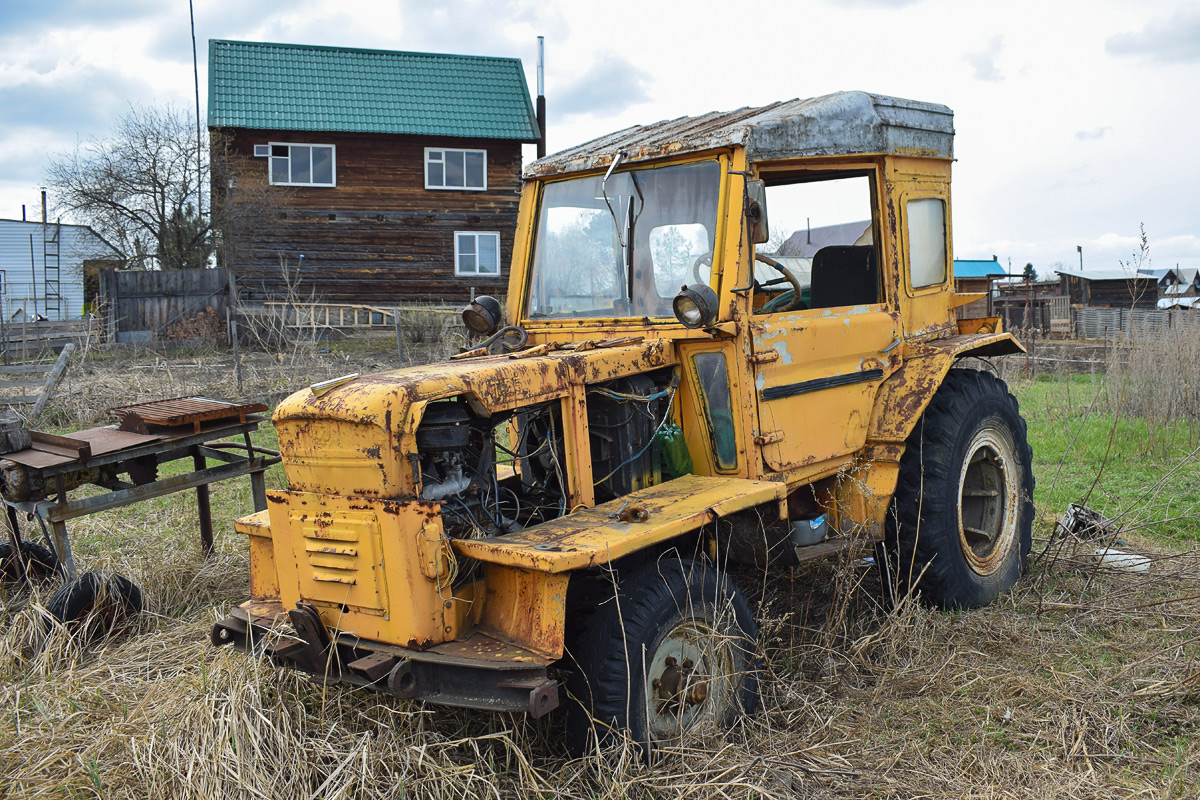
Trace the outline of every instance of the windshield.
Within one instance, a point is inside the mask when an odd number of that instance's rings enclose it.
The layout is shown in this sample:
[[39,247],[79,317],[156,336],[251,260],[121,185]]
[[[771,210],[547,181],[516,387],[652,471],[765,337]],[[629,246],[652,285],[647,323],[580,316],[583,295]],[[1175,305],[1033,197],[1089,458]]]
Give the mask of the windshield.
[[548,183],[543,189],[536,234],[528,308],[529,319],[602,316],[673,317],[671,302],[682,286],[707,279],[713,247],[721,168],[716,160],[697,163],[614,172],[602,189],[602,175]]

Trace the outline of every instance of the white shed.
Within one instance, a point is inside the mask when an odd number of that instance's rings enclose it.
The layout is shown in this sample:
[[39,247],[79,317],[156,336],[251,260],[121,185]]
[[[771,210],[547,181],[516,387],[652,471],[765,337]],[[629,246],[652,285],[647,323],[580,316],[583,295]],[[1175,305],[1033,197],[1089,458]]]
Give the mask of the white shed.
[[122,261],[123,256],[88,226],[0,219],[0,307],[6,320],[19,319],[25,314],[31,320],[40,315],[53,321],[82,317],[84,298],[84,262],[96,259]]

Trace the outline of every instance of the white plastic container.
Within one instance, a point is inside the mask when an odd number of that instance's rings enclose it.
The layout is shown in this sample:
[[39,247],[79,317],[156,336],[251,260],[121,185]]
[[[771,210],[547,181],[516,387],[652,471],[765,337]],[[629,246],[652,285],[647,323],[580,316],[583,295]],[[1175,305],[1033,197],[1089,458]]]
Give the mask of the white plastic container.
[[823,514],[812,519],[801,519],[792,521],[790,538],[794,546],[801,547],[817,544],[825,540],[828,534],[827,516]]

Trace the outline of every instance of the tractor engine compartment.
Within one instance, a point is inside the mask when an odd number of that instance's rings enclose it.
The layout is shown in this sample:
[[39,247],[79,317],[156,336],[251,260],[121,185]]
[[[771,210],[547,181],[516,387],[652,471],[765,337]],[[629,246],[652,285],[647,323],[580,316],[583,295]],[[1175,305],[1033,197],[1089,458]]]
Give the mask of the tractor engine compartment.
[[[415,435],[420,476],[419,500],[441,503],[444,533],[453,538],[478,538],[514,532],[569,513],[567,464],[561,403],[553,400],[487,416],[480,414],[462,397],[429,403]],[[586,403],[592,474],[597,504],[664,481],[663,462],[678,463],[680,458],[669,458],[659,433],[674,428],[668,424],[678,377],[669,369],[588,386]]]

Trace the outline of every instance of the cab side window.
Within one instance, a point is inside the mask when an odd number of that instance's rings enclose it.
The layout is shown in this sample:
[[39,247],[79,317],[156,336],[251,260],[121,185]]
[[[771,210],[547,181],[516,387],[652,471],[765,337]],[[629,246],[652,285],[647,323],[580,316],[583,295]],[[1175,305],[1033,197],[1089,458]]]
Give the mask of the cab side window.
[[938,198],[919,198],[906,201],[907,231],[911,285],[914,290],[945,283],[947,272],[947,258],[945,212],[945,202]]
[[881,303],[879,256],[875,237],[874,202],[870,175],[856,174],[808,180],[774,183],[766,177],[766,194],[769,217],[769,242],[758,245],[754,267],[754,306],[756,313],[766,314],[790,311]]

